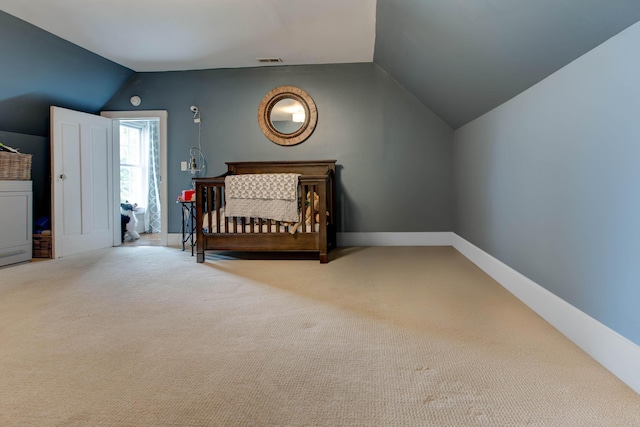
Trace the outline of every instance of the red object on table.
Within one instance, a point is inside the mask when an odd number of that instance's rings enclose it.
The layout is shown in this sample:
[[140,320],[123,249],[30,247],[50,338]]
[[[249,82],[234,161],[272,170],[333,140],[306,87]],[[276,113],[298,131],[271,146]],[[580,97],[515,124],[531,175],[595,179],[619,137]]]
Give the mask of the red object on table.
[[195,190],[183,190],[182,192],[181,199],[184,201],[192,201],[193,197],[195,194]]

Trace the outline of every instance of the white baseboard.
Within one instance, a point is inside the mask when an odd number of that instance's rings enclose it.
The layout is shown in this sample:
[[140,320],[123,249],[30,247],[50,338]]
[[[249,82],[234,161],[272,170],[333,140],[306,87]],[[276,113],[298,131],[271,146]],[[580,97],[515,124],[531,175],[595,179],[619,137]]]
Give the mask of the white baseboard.
[[182,234],[180,233],[168,233],[168,238],[167,245],[170,246],[180,246],[181,248],[182,242]]
[[628,385],[640,395],[640,347],[547,290],[459,236],[453,233],[453,247],[464,255],[577,345],[606,368]]
[[343,232],[337,234],[337,246],[452,246],[455,234],[451,232]]
[[[450,232],[386,232],[366,233],[351,232],[347,233],[337,233],[337,245],[340,246],[453,246],[453,241],[454,233]],[[168,246],[182,246],[182,233],[168,233]]]

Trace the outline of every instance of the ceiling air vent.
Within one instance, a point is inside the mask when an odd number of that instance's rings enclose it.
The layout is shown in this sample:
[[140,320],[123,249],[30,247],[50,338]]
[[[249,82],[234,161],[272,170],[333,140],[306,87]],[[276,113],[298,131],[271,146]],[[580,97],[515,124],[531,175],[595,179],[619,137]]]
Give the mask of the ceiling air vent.
[[284,61],[280,58],[257,58],[258,62],[263,63],[281,63]]

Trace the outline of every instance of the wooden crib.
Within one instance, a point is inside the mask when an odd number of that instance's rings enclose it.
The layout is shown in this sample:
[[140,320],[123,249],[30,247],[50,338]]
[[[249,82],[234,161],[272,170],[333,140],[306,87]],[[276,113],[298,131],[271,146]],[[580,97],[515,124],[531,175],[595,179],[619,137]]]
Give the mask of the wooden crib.
[[[336,204],[335,175],[335,160],[318,161],[241,162],[227,162],[228,171],[223,175],[207,178],[194,178],[196,194],[196,240],[197,262],[202,263],[205,259],[205,251],[210,250],[225,251],[302,252],[317,253],[321,263],[328,263],[328,251],[336,246],[335,208]],[[229,175],[256,174],[269,174],[292,173],[300,174],[299,181],[298,204],[303,220],[295,224],[261,218],[243,217],[226,217],[224,211],[225,203],[225,177]],[[317,210],[309,197],[315,193],[319,197],[319,202]],[[308,208],[311,212],[308,222],[303,219]]]

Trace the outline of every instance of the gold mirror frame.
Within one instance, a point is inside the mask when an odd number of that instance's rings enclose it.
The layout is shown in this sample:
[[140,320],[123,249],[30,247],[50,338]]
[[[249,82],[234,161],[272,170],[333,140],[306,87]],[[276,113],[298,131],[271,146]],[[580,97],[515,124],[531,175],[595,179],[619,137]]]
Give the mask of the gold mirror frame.
[[[275,88],[266,94],[259,105],[258,114],[258,122],[261,129],[267,138],[278,145],[289,146],[299,144],[308,138],[313,132],[317,123],[317,108],[312,98],[302,89],[292,86],[280,86]],[[276,103],[283,99],[288,98],[298,101],[303,106],[305,114],[305,120],[301,127],[295,132],[288,134],[282,133],[275,128],[271,120],[271,112]]]

